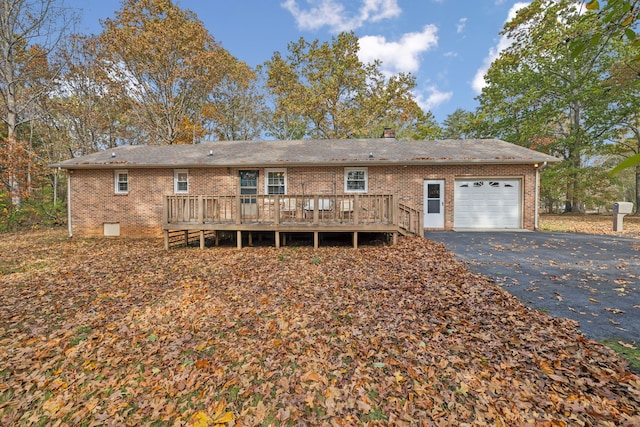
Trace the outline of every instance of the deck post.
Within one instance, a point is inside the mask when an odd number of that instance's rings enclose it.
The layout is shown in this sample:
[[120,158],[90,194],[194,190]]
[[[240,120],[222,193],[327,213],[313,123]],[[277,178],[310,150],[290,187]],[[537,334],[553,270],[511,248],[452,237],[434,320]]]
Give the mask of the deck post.
[[169,232],[168,230],[164,230],[164,248],[165,250],[169,250]]
[[279,195],[275,195],[274,204],[274,224],[279,226],[280,222],[280,197]]
[[358,225],[360,220],[359,221],[360,206],[359,199],[359,195],[355,193],[353,203],[353,219],[354,225]]
[[319,245],[319,233],[318,231],[314,231],[314,249],[318,249]]
[[168,196],[164,195],[166,196],[163,196],[163,222],[169,223],[170,222],[169,213],[169,208],[168,210],[169,205],[168,200]]
[[393,232],[392,237],[392,239],[393,245],[397,245],[398,239],[398,232]]
[[253,233],[250,231],[249,230],[248,237],[248,246],[251,247],[253,246]]
[[276,249],[280,248],[280,233],[279,231],[275,231],[275,245]]
[[188,230],[184,230],[184,240],[185,246],[188,246],[189,242],[189,232]]
[[236,217],[235,221],[236,225],[238,225],[242,223],[242,199],[240,195],[239,194],[236,198]]
[[313,224],[317,225],[319,222],[319,197],[320,196],[316,195],[314,197],[314,201],[313,220]]
[[413,231],[411,229],[413,228],[414,222],[414,213],[412,209],[410,210],[409,211],[409,231]]
[[242,233],[239,229],[237,232],[237,249],[242,249]]
[[216,230],[214,230],[215,242],[215,246],[219,246],[219,232]]
[[354,249],[357,249],[358,247],[358,233],[359,232],[355,231],[353,233],[353,245]]
[[201,250],[205,248],[205,234],[204,230],[200,230],[200,248]]

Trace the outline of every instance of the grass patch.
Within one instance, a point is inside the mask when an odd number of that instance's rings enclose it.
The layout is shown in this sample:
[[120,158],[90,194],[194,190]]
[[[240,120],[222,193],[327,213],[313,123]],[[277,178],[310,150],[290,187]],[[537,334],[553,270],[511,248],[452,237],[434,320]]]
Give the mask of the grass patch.
[[380,421],[387,420],[388,418],[383,412],[382,410],[378,408],[374,408],[365,416],[365,420],[370,421]]
[[607,340],[603,340],[602,343],[606,345],[618,354],[619,357],[625,360],[629,363],[630,368],[636,372],[640,372],[640,346],[636,344],[637,345],[632,345],[622,342],[624,341]]
[[81,326],[76,332],[76,336],[70,341],[69,345],[71,346],[75,346],[79,344],[81,342],[87,339],[88,336],[91,332],[91,328],[86,326]]
[[19,264],[10,262],[3,261],[1,262],[0,263],[0,276],[3,275],[7,275],[19,272],[22,270]]

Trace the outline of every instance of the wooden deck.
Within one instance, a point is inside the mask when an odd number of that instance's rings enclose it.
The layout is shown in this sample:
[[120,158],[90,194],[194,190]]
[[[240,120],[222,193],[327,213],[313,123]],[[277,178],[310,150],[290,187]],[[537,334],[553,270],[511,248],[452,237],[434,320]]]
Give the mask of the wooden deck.
[[237,247],[242,248],[242,233],[265,232],[274,232],[276,248],[285,243],[283,233],[296,233],[311,232],[314,237],[314,247],[318,247],[319,233],[353,233],[353,245],[357,248],[359,232],[390,234],[395,244],[398,234],[421,234],[423,229],[422,213],[418,210],[398,202],[394,195],[248,195],[231,196],[198,195],[170,195],[163,198],[163,228],[166,250],[170,245],[170,233],[183,232],[187,242],[194,233],[198,234],[201,249],[205,247],[205,235],[213,235],[217,242],[219,232],[237,232]]

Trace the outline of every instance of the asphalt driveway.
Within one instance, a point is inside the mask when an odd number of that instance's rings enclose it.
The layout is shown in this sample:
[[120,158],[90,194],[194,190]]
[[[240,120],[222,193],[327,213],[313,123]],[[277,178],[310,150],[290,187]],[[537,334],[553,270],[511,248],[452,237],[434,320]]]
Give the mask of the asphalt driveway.
[[607,339],[623,340],[628,343],[640,343],[640,240],[621,237],[567,233],[537,232],[448,232],[425,232],[425,238],[443,243],[475,272],[493,278],[495,282],[531,308],[546,311],[553,316],[569,318],[578,322],[581,330],[587,338],[598,340]]

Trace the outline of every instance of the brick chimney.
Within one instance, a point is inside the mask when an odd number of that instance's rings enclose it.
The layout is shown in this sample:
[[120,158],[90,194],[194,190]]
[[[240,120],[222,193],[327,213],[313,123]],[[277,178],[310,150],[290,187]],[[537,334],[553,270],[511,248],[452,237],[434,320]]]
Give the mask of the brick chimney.
[[387,138],[391,139],[395,139],[395,130],[387,127],[386,129],[385,127],[382,136],[382,138],[388,139]]

